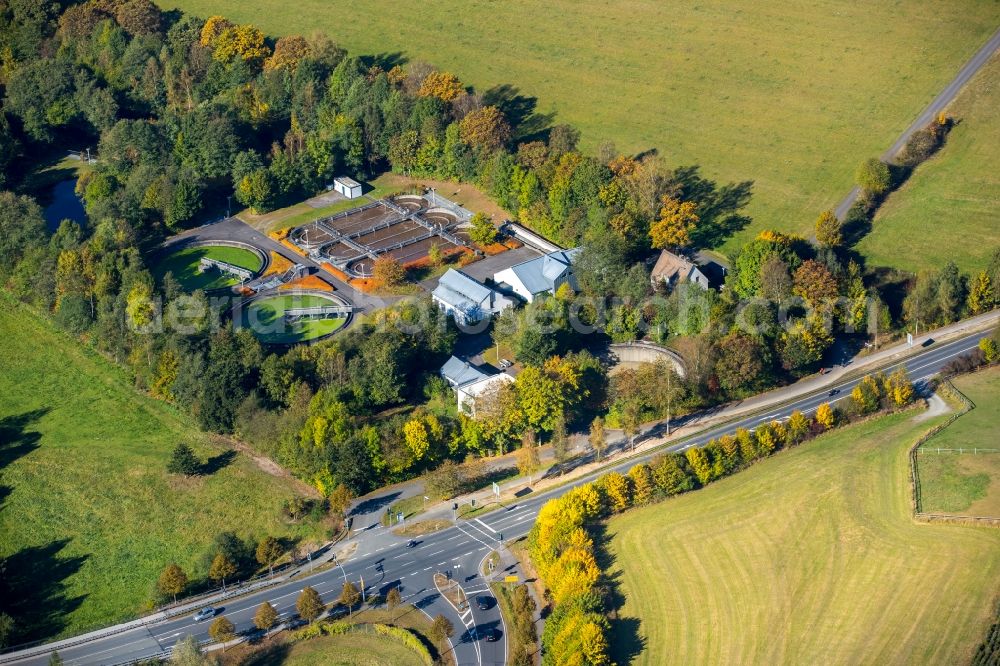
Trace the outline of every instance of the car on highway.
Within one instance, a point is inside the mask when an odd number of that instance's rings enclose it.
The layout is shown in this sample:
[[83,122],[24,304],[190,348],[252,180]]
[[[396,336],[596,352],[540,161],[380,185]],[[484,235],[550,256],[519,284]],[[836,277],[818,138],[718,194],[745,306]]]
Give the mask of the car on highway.
[[199,622],[209,619],[215,616],[216,610],[212,607],[205,607],[196,612],[193,617],[194,621]]
[[418,543],[414,540],[409,540],[406,545],[407,548],[414,548],[417,544]]
[[831,389],[828,394],[830,396],[834,396],[840,393],[840,389]]
[[484,637],[487,642],[496,642],[500,640],[501,636],[500,630],[495,628],[491,628],[484,631],[485,636]]
[[486,595],[476,596],[476,601],[477,607],[481,610],[488,610],[493,607],[495,601],[493,597]]

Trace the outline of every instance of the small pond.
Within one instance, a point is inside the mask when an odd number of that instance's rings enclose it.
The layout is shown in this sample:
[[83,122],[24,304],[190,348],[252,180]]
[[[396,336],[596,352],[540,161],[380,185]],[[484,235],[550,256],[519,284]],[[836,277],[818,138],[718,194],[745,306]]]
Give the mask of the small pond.
[[70,219],[82,225],[86,223],[87,217],[82,201],[76,196],[75,191],[76,179],[69,179],[57,183],[52,190],[52,201],[44,210],[46,225],[50,233],[55,232],[63,219]]

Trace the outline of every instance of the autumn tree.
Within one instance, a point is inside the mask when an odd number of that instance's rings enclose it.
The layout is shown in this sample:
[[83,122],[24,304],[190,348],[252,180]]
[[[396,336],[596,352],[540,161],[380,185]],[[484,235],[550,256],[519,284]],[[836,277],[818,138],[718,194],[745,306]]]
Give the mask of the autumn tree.
[[714,477],[711,462],[703,449],[699,447],[694,446],[684,450],[684,455],[701,485],[707,485]]
[[694,230],[700,218],[696,212],[697,207],[695,203],[689,201],[685,202],[669,196],[664,196],[661,200],[661,207],[658,218],[650,226],[649,234],[654,248],[683,248],[690,244],[690,235]]
[[789,419],[787,428],[789,441],[792,444],[800,443],[808,432],[809,428],[809,419],[799,410],[794,410]]
[[273,627],[278,618],[278,613],[270,603],[265,601],[258,606],[254,616],[254,623],[255,627],[262,631],[267,632]]
[[325,606],[318,592],[312,586],[307,586],[301,592],[296,601],[296,609],[301,617],[311,623],[318,618],[325,611]]
[[435,97],[445,102],[451,102],[464,92],[464,87],[459,79],[454,75],[448,72],[433,71],[424,78],[417,93],[421,97]]
[[904,366],[899,368],[889,375],[886,381],[886,393],[896,407],[901,407],[906,405],[911,402],[915,394],[915,389]]
[[838,293],[837,281],[825,265],[817,261],[811,259],[804,262],[795,272],[793,278],[793,293],[801,297],[812,307],[818,307],[837,297]]
[[835,424],[835,414],[829,403],[822,403],[817,407],[815,418],[817,423],[818,423],[828,430],[832,428]]
[[252,67],[259,67],[270,54],[270,49],[266,44],[264,35],[259,29],[252,25],[237,25],[225,29],[214,40],[213,58],[223,63],[242,62]]
[[792,283],[788,265],[777,253],[767,255],[760,267],[760,292],[764,298],[779,302],[791,295]]
[[621,420],[621,425],[623,432],[629,443],[630,450],[634,452],[635,448],[635,439],[640,430],[641,418],[640,407],[637,401],[631,400],[626,402],[622,409]]
[[656,486],[650,466],[645,463],[641,463],[632,467],[628,472],[628,476],[632,483],[633,497],[633,503],[637,506],[642,506],[648,504],[653,500],[656,490]]
[[209,576],[213,581],[220,582],[225,589],[225,580],[237,572],[237,566],[226,553],[218,552],[212,561],[209,571]]
[[597,461],[601,460],[604,451],[607,445],[604,420],[602,417],[598,416],[593,419],[591,424],[589,436],[589,442],[592,448],[595,452]]
[[354,493],[345,485],[341,483],[334,487],[327,497],[331,513],[337,516],[341,517],[345,516],[347,511],[355,497]]
[[619,513],[630,507],[632,500],[632,490],[630,478],[623,475],[617,472],[610,472],[600,478],[600,483],[603,490],[606,495],[611,511],[615,513]]
[[210,625],[208,632],[213,641],[223,644],[223,651],[225,651],[225,644],[235,638],[235,627],[231,621],[224,616],[220,615]]
[[187,576],[181,568],[175,563],[171,563],[162,572],[158,580],[157,586],[160,592],[165,595],[170,595],[176,604],[177,594],[182,593],[187,586],[188,580]]
[[200,35],[200,44],[205,47],[214,48],[217,38],[226,30],[235,26],[234,24],[223,16],[215,15],[207,19],[202,28]]
[[492,151],[504,146],[511,138],[511,127],[501,111],[496,106],[487,106],[480,109],[472,111],[461,120],[459,126],[461,140],[472,147]]
[[398,587],[394,586],[386,593],[386,605],[391,614],[402,602],[401,594]]
[[820,214],[815,225],[815,230],[817,242],[824,247],[833,248],[840,246],[843,241],[841,223],[839,219],[832,210],[826,210]]
[[866,375],[854,388],[851,393],[851,397],[854,404],[861,414],[867,414],[876,411],[879,407],[882,396],[882,390],[877,379],[871,376]]
[[685,458],[677,454],[667,454],[654,459],[651,465],[652,475],[658,489],[666,495],[674,495],[691,490],[694,486],[694,480],[682,464]]
[[496,241],[498,237],[498,231],[489,217],[481,212],[477,212],[471,219],[471,227],[469,230],[469,236],[472,241],[483,247],[490,245]]
[[868,196],[883,194],[889,187],[891,183],[891,175],[888,166],[883,162],[876,158],[870,158],[860,165],[855,175],[855,179],[857,183]]
[[454,627],[450,620],[442,614],[438,614],[433,620],[430,630],[430,635],[433,640],[438,643],[442,643],[454,633]]
[[263,566],[267,566],[269,570],[269,574],[273,574],[273,565],[283,554],[283,549],[279,541],[275,538],[271,536],[267,536],[260,541],[256,547],[255,556],[257,562]]
[[343,584],[342,591],[339,600],[340,603],[348,608],[351,617],[353,613],[353,607],[357,604],[361,597],[361,593],[360,592],[353,582],[345,581]]
[[971,314],[977,315],[992,309],[996,301],[993,285],[988,272],[984,270],[979,272],[972,281],[969,290],[969,294],[967,300],[967,305]]
[[402,265],[395,259],[386,255],[381,255],[374,262],[372,273],[373,278],[380,286],[388,288],[395,287],[401,284],[405,279],[406,272]]
[[720,340],[717,346],[719,354],[715,369],[720,385],[727,390],[737,394],[747,390],[762,380],[765,375],[765,351],[760,343],[753,337],[738,331],[734,331]]
[[527,429],[522,437],[522,443],[517,456],[517,465],[520,474],[528,478],[528,483],[531,484],[531,477],[535,470],[537,470],[540,464],[540,460],[533,430]]
[[272,55],[265,61],[264,66],[265,71],[284,70],[294,71],[297,67],[299,62],[311,54],[311,47],[306,39],[297,35],[282,36],[276,41]]

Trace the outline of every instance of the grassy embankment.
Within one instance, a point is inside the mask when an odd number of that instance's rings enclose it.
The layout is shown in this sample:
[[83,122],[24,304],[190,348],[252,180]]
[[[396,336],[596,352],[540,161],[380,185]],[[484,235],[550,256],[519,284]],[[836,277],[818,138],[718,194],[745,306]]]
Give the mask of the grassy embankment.
[[892,266],[915,272],[927,268],[938,268],[952,260],[964,271],[975,272],[985,268],[993,251],[1000,247],[1000,96],[1000,56],[995,56],[963,90],[947,112],[957,122],[940,151],[917,169],[901,188],[889,196],[875,217],[872,230],[857,247],[872,264]]
[[[5,345],[0,360],[0,491],[0,556],[5,558],[10,597],[0,599],[1,607],[19,619],[11,642],[68,634],[132,616],[148,606],[158,575],[167,562],[176,561],[193,577],[205,577],[213,537],[228,529],[247,539],[268,535],[306,540],[319,536],[314,525],[287,525],[280,517],[280,503],[298,493],[294,482],[267,474],[242,455],[236,456],[191,426],[191,418],[167,404],[136,393],[122,370],[52,329],[49,324],[0,293],[0,333]],[[165,468],[174,445],[188,441],[199,456],[222,468],[205,477],[186,479],[167,474]]]
[[959,526],[916,524],[911,518],[907,451],[915,439],[945,416],[917,423],[912,410],[840,429],[703,489],[648,508],[633,510],[608,522],[612,573],[626,599],[615,624],[614,657],[619,664],[758,663],[962,663],[968,661],[994,613],[1000,575],[1000,530]]
[[[1000,449],[996,432],[1000,427],[1000,412],[996,408],[996,400],[1000,392],[1000,367],[957,378],[954,383],[977,407],[962,416],[940,433],[926,442],[918,451],[918,471],[920,478],[922,510],[929,513],[952,513],[964,515],[1000,517],[1000,452],[974,452],[974,448]],[[964,454],[952,451],[939,452],[936,449],[965,449]]]
[[[346,320],[343,316],[323,319],[300,319],[292,323],[284,322],[283,317],[286,310],[290,308],[301,308],[331,306],[339,304],[317,295],[305,294],[286,294],[269,296],[253,302],[245,309],[243,325],[250,326],[262,342],[269,343],[289,344],[313,340],[333,332],[341,328]],[[252,322],[259,326],[251,326]]]
[[293,13],[276,0],[157,0],[165,8],[181,8],[204,17],[219,13],[239,22],[252,22],[274,35],[323,31],[356,54],[379,54],[385,62],[424,60],[455,73],[490,99],[524,96],[511,106],[534,108],[544,121],[568,122],[582,129],[584,147],[592,151],[605,139],[631,154],[657,148],[670,165],[701,164],[707,177],[728,181],[754,180],[755,197],[748,210],[755,223],[723,247],[728,252],[761,229],[770,227],[809,235],[818,212],[833,206],[851,189],[855,167],[864,159],[881,154],[946,84],[1000,23],[1000,4],[979,0],[935,0],[901,6],[894,0],[860,3],[835,0],[820,5],[804,0],[712,0],[696,3],[667,3],[638,0],[613,6],[594,0],[555,0],[545,3],[516,0],[501,5],[487,0],[471,0],[458,6],[449,0],[429,0],[404,12],[391,0],[352,3],[345,0],[299,0]]
[[163,279],[167,272],[171,272],[182,288],[187,291],[220,289],[241,283],[236,276],[213,269],[202,272],[199,268],[199,262],[203,257],[224,262],[253,271],[261,269],[261,260],[254,252],[242,248],[218,245],[195,247],[183,249],[165,256],[154,268],[154,275],[158,281]]

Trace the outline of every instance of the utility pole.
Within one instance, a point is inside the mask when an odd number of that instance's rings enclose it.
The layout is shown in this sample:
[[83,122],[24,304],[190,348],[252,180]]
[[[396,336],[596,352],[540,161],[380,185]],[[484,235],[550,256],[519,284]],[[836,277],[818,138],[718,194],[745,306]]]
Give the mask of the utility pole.
[[667,411],[667,417],[666,421],[667,431],[667,437],[669,437],[671,433],[671,400],[672,396],[671,387],[671,377],[673,373],[672,369],[668,369]]

